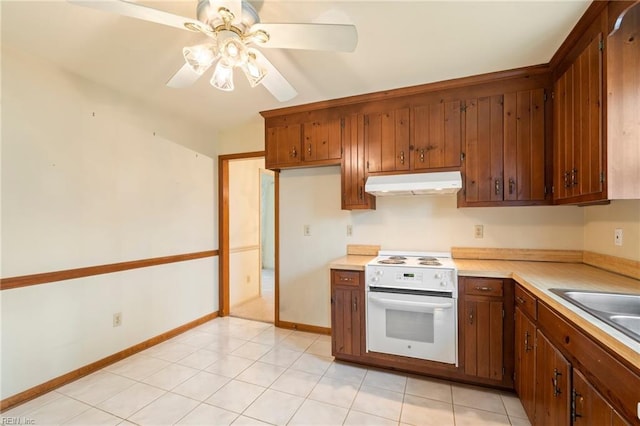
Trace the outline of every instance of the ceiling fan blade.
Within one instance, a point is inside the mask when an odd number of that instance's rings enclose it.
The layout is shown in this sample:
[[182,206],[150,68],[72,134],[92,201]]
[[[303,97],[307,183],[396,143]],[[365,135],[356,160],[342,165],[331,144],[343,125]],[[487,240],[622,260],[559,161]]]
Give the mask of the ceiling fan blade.
[[269,34],[269,40],[264,43],[260,43],[259,46],[271,48],[305,49],[350,52],[354,51],[357,45],[358,39],[356,27],[352,25],[338,24],[305,24],[285,23],[281,24],[269,23],[259,23],[252,26],[250,32],[254,32],[258,30],[263,30]]
[[270,61],[259,51],[255,50],[256,59],[261,66],[265,68],[266,74],[261,83],[278,101],[285,102],[294,98],[298,93]]
[[139,19],[183,29],[188,29],[185,24],[191,25],[197,28],[202,28],[203,24],[199,21],[173,14],[136,3],[124,0],[66,0],[70,3],[77,5],[104,11]]
[[199,74],[192,69],[191,66],[185,63],[169,80],[166,84],[168,87],[175,88],[182,88],[187,87],[195,83],[201,76],[201,74]]

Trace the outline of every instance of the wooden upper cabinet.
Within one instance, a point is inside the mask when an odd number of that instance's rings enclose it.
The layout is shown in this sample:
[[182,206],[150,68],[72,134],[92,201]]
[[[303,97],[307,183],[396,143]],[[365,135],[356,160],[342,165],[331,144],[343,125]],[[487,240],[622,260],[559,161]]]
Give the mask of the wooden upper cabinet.
[[302,157],[305,162],[311,161],[335,159],[340,159],[342,151],[342,141],[341,132],[343,119],[339,118],[336,118],[324,121],[318,120],[310,122],[304,123],[303,128],[303,146]]
[[588,44],[564,72],[554,83],[554,152],[555,156],[554,173],[554,200],[561,203],[574,203],[598,200],[605,198],[604,183],[605,178],[603,163],[602,99],[603,81],[602,67],[603,57],[602,52],[604,45],[602,33],[597,33],[590,40]]
[[640,2],[621,2],[609,2],[609,21],[614,23],[613,30],[606,39],[607,56],[607,149],[607,195],[609,199],[640,199],[640,128],[640,61]]
[[364,116],[364,131],[367,150],[367,169],[368,173],[391,172],[416,172],[461,167],[461,101],[450,102],[439,102],[395,109],[384,112],[371,113]]
[[545,92],[543,88],[538,88],[491,96],[469,99],[465,102],[465,159],[463,205],[542,204],[546,203],[545,122]]
[[410,169],[409,117],[409,107],[390,111],[372,113],[364,115],[364,141],[367,151],[367,173],[383,172],[404,171]]
[[265,164],[268,169],[278,169],[284,167],[292,167],[299,166],[301,160],[302,134],[300,124],[291,124],[282,126],[270,127],[266,128],[265,146],[266,150]]
[[364,136],[364,116],[361,114],[353,114],[346,117],[342,129],[342,138],[344,145],[344,150],[342,160],[341,187],[342,199],[341,206],[343,210],[375,209],[375,197],[369,194],[365,193],[364,189],[367,175]]
[[334,111],[320,110],[309,114],[287,115],[271,118],[265,122],[265,134],[266,168],[277,170],[281,169],[313,166],[336,165],[340,164],[342,153],[342,130],[344,119]]
[[411,110],[411,169],[418,171],[429,169],[440,168],[461,167],[461,101],[452,101],[414,106]]

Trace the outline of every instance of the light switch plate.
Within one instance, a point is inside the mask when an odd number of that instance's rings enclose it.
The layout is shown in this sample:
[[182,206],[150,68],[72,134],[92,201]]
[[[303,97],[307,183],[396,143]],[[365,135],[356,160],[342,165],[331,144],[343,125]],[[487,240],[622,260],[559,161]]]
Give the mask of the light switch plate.
[[616,246],[622,246],[623,244],[623,229],[621,228],[616,228],[614,232],[614,242]]

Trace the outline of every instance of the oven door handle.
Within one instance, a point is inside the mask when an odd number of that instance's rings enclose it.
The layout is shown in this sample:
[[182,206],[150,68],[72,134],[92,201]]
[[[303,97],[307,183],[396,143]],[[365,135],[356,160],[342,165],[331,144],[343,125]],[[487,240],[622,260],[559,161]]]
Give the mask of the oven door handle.
[[388,307],[397,308],[407,311],[407,310],[425,312],[431,312],[435,309],[450,309],[454,307],[452,302],[441,303],[423,302],[416,302],[396,300],[378,297],[374,295],[370,294],[369,297],[372,302]]

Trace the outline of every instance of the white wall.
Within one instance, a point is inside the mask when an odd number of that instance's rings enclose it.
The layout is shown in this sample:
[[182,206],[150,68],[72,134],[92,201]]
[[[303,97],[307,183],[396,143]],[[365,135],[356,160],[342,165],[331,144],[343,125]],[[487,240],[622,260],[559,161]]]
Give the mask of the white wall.
[[[340,210],[340,167],[321,168],[283,171],[280,176],[280,314],[281,320],[325,327],[330,327],[329,263],[334,259],[344,255],[347,244],[380,244],[383,249],[448,251],[454,246],[575,249],[580,250],[583,246],[583,213],[578,207],[514,207],[457,209],[455,197],[378,197],[376,211],[350,212]],[[484,239],[473,238],[474,224],[484,224]],[[346,227],[350,223],[353,227],[353,237],[346,237]],[[304,225],[310,225],[311,236],[303,236]]]
[[229,161],[229,210],[230,284],[230,305],[232,314],[234,306],[260,295],[260,274],[261,266],[260,243],[260,169],[264,169],[264,158],[252,158],[233,160]]
[[[113,92],[80,79],[45,62],[2,48],[2,277],[15,276],[215,249],[213,159],[179,145],[202,145],[202,133],[188,123],[174,120]],[[217,258],[195,260],[16,289],[0,292],[2,312],[1,395],[3,399],[217,310]],[[113,329],[112,314],[122,311],[123,325]]]
[[[640,200],[616,200],[607,205],[584,207],[584,250],[640,261]],[[617,227],[623,230],[623,246],[614,245],[614,232]]]

